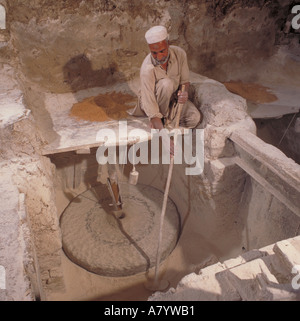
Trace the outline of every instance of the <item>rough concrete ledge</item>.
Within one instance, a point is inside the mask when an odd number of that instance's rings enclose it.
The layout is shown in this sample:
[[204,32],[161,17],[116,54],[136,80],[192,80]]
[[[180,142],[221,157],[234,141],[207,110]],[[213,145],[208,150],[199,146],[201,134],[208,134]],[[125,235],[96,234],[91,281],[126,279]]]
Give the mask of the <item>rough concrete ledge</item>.
[[172,288],[165,292],[157,292],[148,298],[148,301],[178,301],[183,300],[188,301],[235,301],[239,300],[248,301],[268,301],[291,300],[300,300],[300,287],[297,281],[299,279],[300,271],[295,269],[300,265],[300,236],[298,236],[287,240],[281,241],[258,250],[256,249],[245,253],[235,258],[220,262],[200,270],[198,274],[193,273],[186,276],[181,280],[176,288]]
[[221,83],[195,73],[191,72],[190,77],[191,83],[189,95],[190,99],[201,112],[203,115],[203,120],[199,128],[205,128],[205,145],[207,149],[207,153],[211,159],[216,159],[222,157],[232,157],[235,153],[232,142],[227,139],[232,133],[238,129],[242,129],[252,133],[256,133],[256,127],[254,122],[247,112],[247,104],[245,99],[238,95],[229,92],[225,86]]

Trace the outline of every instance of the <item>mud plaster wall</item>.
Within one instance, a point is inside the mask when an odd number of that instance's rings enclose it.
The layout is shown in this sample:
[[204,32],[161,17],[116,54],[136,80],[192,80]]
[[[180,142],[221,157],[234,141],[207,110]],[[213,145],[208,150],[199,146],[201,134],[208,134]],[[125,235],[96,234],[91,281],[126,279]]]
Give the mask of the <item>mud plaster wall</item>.
[[[0,48],[0,61],[16,66],[25,89],[25,96],[31,85],[40,85],[45,91],[62,92],[109,84],[119,80],[132,78],[139,70],[140,65],[148,50],[144,42],[144,33],[151,25],[162,23],[167,25],[171,32],[171,42],[180,45],[187,50],[192,70],[219,80],[228,80],[242,76],[246,79],[252,79],[256,77],[249,66],[261,62],[275,54],[277,44],[291,44],[295,38],[286,36],[281,30],[284,25],[290,1],[151,1],[144,2],[140,1],[32,1],[18,0],[6,3],[8,30],[10,34],[8,45]],[[53,179],[54,169],[48,159],[39,157],[38,147],[41,142],[33,118],[23,121],[3,133],[3,141],[12,146],[13,152],[3,151],[4,159],[15,161],[15,181],[20,191],[27,196],[26,203],[40,271],[42,281],[47,288],[61,286],[60,258],[59,253],[61,247],[59,231],[54,201]],[[203,197],[203,202],[219,197],[223,202],[215,209],[213,203],[206,205],[217,218],[218,224],[222,227],[223,217],[223,207],[228,200],[220,192],[221,184],[212,186],[207,178],[199,191],[206,191],[199,196],[197,189],[193,191],[198,197]],[[219,136],[215,134],[216,139],[208,142],[209,155],[215,158],[229,156],[221,152],[225,146],[215,141]],[[225,130],[222,126],[222,117],[211,116],[216,127],[207,127],[207,135],[215,133],[222,134]],[[230,181],[227,176],[225,193],[232,196],[236,202],[240,195],[240,190],[236,189],[236,193],[232,193]],[[245,20],[249,21],[254,17],[251,34],[245,26]],[[210,224],[210,235],[216,235],[217,226]],[[39,91],[35,97],[40,101],[44,100]],[[244,180],[242,173],[237,169],[240,179],[241,185]],[[199,204],[194,203],[195,210],[200,211]],[[203,111],[209,108],[203,102]],[[226,211],[230,216],[230,209],[226,206]],[[261,30],[270,30],[267,35]],[[50,128],[52,124],[42,123]],[[253,54],[258,55],[254,61]],[[206,119],[211,119],[208,113]]]
[[[148,51],[144,38],[145,31],[154,24],[165,24],[169,29],[171,43],[183,47],[187,52],[191,70],[220,81],[235,79],[254,81],[263,74],[267,77],[271,67],[266,64],[278,51],[280,47],[295,46],[299,40],[293,29],[284,27],[291,17],[291,8],[296,1],[280,0],[273,1],[225,0],[214,1],[194,0],[183,1],[173,0],[153,0],[145,1],[133,0],[117,1],[113,0],[73,1],[16,0],[7,2],[7,22],[11,38],[8,46],[0,50],[1,60],[8,60],[19,67],[25,79],[50,91],[57,92],[75,91],[80,89],[105,85],[124,79],[129,79],[138,74],[141,63]],[[285,59],[281,63],[286,73],[293,73],[293,69]]]
[[293,236],[299,235],[300,231],[300,218],[287,208],[270,193],[249,176],[247,176],[244,187],[239,209],[238,223],[243,226],[243,234],[241,238],[241,242],[246,250],[254,249],[268,245],[280,240],[288,238],[288,235]]
[[[23,237],[27,255],[23,262],[25,271],[20,272],[20,276],[23,272],[30,280],[30,291],[35,298],[44,297],[43,288],[46,284],[49,289],[53,287],[59,289],[63,289],[62,275],[60,268],[60,260],[61,240],[55,204],[53,184],[54,176],[54,167],[48,158],[40,156],[39,148],[41,143],[33,117],[26,118],[13,125],[1,130],[0,140],[6,144],[1,146],[0,151],[0,156],[2,164],[6,162],[6,171],[12,173],[12,181],[17,188],[20,195],[24,195],[25,208],[23,217],[18,225],[26,225],[28,229],[28,234],[24,233],[24,227],[20,227],[23,231],[17,238]],[[15,294],[10,297],[8,296],[9,300],[25,300],[21,295],[22,291],[20,289],[19,298]],[[5,208],[9,206],[4,200],[1,205]],[[8,285],[8,294],[14,286]],[[14,278],[9,275],[8,280],[14,282]],[[7,238],[5,242],[12,242],[12,239]],[[9,150],[4,146],[10,146]],[[19,206],[23,203],[19,201]],[[42,286],[38,284],[42,281]],[[13,213],[10,215],[17,215]]]
[[2,104],[13,110],[18,107],[22,112],[14,118],[1,121],[0,142],[1,199],[0,224],[2,228],[1,233],[1,263],[7,270],[7,289],[3,300],[23,300],[43,297],[43,287],[39,284],[40,282],[50,288],[54,286],[58,288],[63,288],[62,275],[59,268],[61,259],[60,255],[61,243],[60,233],[55,204],[53,184],[55,169],[48,158],[41,156],[41,139],[33,116],[23,104],[22,93],[17,83],[15,71],[6,65],[1,71],[0,86],[1,90]]

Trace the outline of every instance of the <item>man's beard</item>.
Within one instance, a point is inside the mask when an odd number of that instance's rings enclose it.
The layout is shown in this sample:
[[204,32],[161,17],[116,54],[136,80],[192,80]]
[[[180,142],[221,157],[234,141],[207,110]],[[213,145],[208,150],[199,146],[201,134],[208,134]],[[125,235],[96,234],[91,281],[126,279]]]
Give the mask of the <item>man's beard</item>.
[[169,51],[167,56],[164,60],[160,60],[154,59],[157,64],[162,65],[166,63],[168,61],[169,57]]

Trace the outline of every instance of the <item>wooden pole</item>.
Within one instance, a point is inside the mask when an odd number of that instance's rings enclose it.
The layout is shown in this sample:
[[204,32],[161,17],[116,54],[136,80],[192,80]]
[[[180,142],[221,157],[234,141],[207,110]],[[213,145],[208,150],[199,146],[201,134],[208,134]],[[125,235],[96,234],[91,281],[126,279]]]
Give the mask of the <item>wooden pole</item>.
[[[167,180],[164,194],[163,203],[160,219],[160,226],[158,242],[156,258],[155,276],[154,279],[154,286],[158,286],[158,278],[159,266],[161,258],[161,243],[163,232],[163,227],[165,214],[167,205],[168,197],[171,181],[173,169],[174,161],[174,155],[171,155],[170,164],[168,172]],[[177,138],[177,130],[176,130],[179,126],[180,114],[181,116],[182,109],[184,104],[179,104],[176,116],[175,124],[174,145],[174,152],[175,154],[175,149]],[[183,86],[182,84],[182,92],[184,92],[185,88],[184,84]]]

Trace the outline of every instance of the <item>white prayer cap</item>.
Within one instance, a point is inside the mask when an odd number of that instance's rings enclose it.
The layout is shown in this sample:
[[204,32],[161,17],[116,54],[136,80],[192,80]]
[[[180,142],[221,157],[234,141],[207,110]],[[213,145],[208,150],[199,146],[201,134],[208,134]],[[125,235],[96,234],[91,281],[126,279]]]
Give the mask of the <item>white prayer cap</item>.
[[163,41],[163,40],[167,39],[168,35],[167,30],[164,26],[155,26],[151,28],[145,33],[145,37],[148,44],[151,44]]

